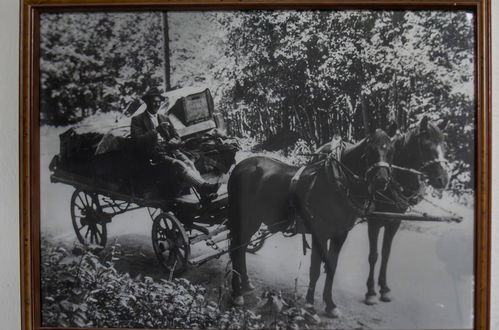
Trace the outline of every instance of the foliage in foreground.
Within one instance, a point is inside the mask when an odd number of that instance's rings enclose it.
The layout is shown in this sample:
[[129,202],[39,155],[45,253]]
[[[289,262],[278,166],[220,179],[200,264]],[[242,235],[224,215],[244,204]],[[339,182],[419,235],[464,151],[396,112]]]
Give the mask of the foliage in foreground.
[[199,285],[194,285],[185,279],[155,281],[149,277],[131,279],[129,274],[119,273],[114,266],[115,257],[103,264],[97,256],[88,251],[74,259],[63,247],[51,245],[46,240],[42,240],[42,322],[45,327],[105,327],[138,328],[239,328],[247,329],[264,328],[308,328],[307,324],[319,322],[318,318],[301,308],[289,306],[268,318],[246,309],[234,308],[225,310],[218,304],[206,298],[206,289]]

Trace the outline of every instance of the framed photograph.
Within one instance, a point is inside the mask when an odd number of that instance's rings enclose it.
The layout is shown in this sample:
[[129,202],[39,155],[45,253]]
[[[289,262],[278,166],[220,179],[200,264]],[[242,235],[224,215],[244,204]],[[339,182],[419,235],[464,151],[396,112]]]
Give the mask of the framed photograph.
[[145,329],[199,328],[264,329],[487,329],[489,325],[490,256],[490,1],[322,1],[318,2],[244,1],[112,1],[22,0],[21,112],[20,116],[21,170],[22,329]]

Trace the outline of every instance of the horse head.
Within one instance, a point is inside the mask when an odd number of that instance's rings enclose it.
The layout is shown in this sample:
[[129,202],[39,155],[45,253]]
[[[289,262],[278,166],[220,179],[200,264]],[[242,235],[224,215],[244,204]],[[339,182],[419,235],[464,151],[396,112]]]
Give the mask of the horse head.
[[371,195],[376,191],[382,191],[386,189],[391,180],[391,169],[390,165],[393,158],[393,145],[390,136],[384,131],[380,129],[376,129],[370,133],[367,137],[354,145],[346,148],[342,155],[341,160],[345,165],[355,173],[363,178],[367,183],[368,191]]
[[377,129],[369,135],[365,140],[366,145],[364,157],[367,168],[364,175],[365,179],[368,184],[368,189],[369,193],[373,193],[376,191],[385,191],[391,179],[391,169],[390,164],[392,163],[393,155],[393,145],[390,136],[384,131],[380,129]]
[[446,167],[447,161],[445,158],[445,143],[442,131],[448,123],[445,121],[437,125],[430,122],[428,117],[424,116],[420,123],[410,131],[408,136],[411,141],[407,143],[412,151],[411,167],[417,169],[428,177],[430,185],[438,189],[445,188],[449,180],[449,176]]

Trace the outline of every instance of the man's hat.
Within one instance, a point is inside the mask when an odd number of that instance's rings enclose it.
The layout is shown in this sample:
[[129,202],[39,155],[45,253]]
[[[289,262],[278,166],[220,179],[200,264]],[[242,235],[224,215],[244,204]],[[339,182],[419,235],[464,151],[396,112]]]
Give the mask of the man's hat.
[[163,101],[166,97],[161,94],[164,93],[160,90],[156,88],[151,88],[153,89],[150,89],[143,95],[141,99],[145,102],[150,99],[155,97],[159,97],[163,99]]

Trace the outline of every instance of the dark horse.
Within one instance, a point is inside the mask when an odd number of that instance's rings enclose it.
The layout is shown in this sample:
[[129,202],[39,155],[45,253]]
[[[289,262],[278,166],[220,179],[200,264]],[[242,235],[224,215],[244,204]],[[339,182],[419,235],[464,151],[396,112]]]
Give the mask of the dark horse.
[[[448,174],[445,168],[444,147],[444,140],[442,131],[447,123],[443,122],[439,127],[429,122],[428,117],[425,116],[418,125],[410,129],[404,134],[399,134],[393,138],[394,150],[393,165],[416,170],[428,178],[429,184],[438,189],[445,188],[448,183]],[[393,299],[390,294],[390,289],[387,284],[387,267],[394,236],[399,228],[401,221],[393,220],[369,219],[368,224],[368,233],[370,250],[368,259],[370,268],[367,283],[366,304],[371,305],[376,303],[376,294],[374,282],[374,271],[378,256],[377,246],[380,229],[384,227],[381,264],[378,281],[380,288],[380,301],[389,302]],[[394,169],[391,183],[383,194],[387,199],[375,199],[375,210],[384,212],[405,213],[409,207],[421,202],[424,185],[421,175],[408,171]]]
[[[312,251],[313,267],[325,261],[327,278],[323,296],[326,303],[326,312],[331,316],[337,315],[336,308],[332,298],[332,284],[339,253],[349,231],[355,224],[357,218],[366,210],[370,195],[376,191],[385,190],[390,180],[391,145],[389,136],[383,130],[376,130],[370,136],[351,146],[346,147],[341,154],[341,160],[337,160],[330,155],[321,161],[305,167],[300,168],[263,156],[251,157],[239,163],[234,169],[228,181],[229,205],[229,217],[228,224],[231,236],[231,257],[234,272],[232,277],[233,299],[235,305],[244,305],[243,292],[253,289],[247,276],[246,262],[246,247],[251,238],[264,222],[271,231],[282,231],[292,223],[297,214],[302,218],[307,229],[312,234],[313,240]],[[313,301],[313,293],[319,273],[311,270],[310,286],[307,297]],[[327,242],[332,241],[328,252]]]

